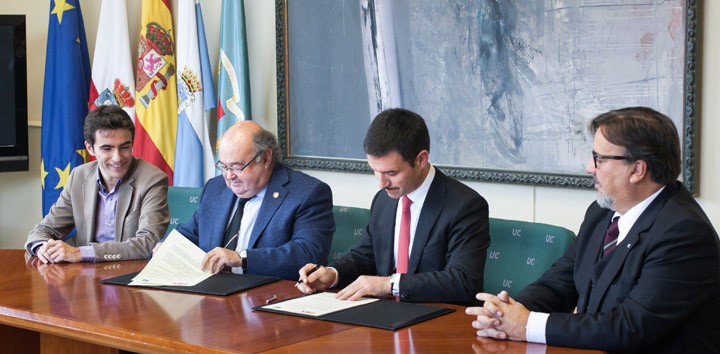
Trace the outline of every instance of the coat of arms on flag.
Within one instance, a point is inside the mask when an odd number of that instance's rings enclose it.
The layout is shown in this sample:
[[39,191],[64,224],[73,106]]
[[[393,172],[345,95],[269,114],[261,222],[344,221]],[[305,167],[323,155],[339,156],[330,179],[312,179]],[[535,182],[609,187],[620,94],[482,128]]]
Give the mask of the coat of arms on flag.
[[145,87],[152,79],[151,88],[147,93],[138,99],[147,108],[151,100],[155,98],[160,90],[168,89],[168,78],[176,72],[173,64],[170,64],[164,75],[160,71],[169,63],[162,57],[170,55],[173,55],[173,42],[171,37],[165,29],[159,24],[155,22],[149,22],[147,25],[147,35],[140,38],[139,49],[141,53],[138,60],[138,75],[136,83],[136,87]]

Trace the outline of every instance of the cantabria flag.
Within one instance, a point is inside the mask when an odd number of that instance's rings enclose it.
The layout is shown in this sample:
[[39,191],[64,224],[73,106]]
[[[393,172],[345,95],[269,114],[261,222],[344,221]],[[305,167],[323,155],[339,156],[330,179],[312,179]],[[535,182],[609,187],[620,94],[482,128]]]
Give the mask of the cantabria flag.
[[102,0],[92,68],[92,77],[89,96],[89,106],[91,110],[100,105],[116,105],[121,107],[128,113],[131,118],[135,119],[135,85],[133,76],[126,8],[125,0]]

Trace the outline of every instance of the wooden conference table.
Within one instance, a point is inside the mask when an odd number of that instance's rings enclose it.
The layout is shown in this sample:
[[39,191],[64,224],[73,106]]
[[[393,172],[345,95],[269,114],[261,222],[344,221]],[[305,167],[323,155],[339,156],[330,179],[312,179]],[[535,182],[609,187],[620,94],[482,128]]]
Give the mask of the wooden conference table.
[[300,295],[291,281],[281,281],[227,296],[209,296],[142,288],[101,284],[99,280],[139,271],[147,261],[44,265],[35,257],[28,257],[23,250],[0,250],[0,352],[17,353],[116,353],[125,350],[142,353],[170,353],[185,352],[196,353],[253,352],[290,353],[443,353],[547,353],[594,352],[532,344],[490,340],[478,341],[470,324],[472,318],[464,314],[464,307],[440,304],[457,310],[453,313],[395,331],[391,331],[256,311],[251,308],[263,304],[268,297],[275,295],[281,300]]

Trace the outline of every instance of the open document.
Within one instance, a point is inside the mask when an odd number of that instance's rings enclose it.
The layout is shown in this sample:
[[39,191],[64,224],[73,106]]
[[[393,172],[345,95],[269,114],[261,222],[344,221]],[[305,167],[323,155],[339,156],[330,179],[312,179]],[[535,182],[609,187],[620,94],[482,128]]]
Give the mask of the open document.
[[143,270],[136,275],[128,285],[133,286],[194,286],[213,275],[208,271],[203,271],[200,265],[206,253],[186,238],[176,230],[172,230],[161,246],[153,256]]
[[356,301],[338,300],[335,293],[327,292],[321,292],[311,295],[303,296],[277,303],[264,306],[264,309],[296,314],[306,316],[319,317],[331,313],[370,303],[380,299],[363,298]]
[[277,281],[278,277],[244,274],[236,274],[229,272],[220,272],[214,275],[201,269],[201,263],[206,253],[178,232],[173,230],[142,271],[130,273],[101,280],[105,284],[137,286],[202,294],[225,296],[234,293]]

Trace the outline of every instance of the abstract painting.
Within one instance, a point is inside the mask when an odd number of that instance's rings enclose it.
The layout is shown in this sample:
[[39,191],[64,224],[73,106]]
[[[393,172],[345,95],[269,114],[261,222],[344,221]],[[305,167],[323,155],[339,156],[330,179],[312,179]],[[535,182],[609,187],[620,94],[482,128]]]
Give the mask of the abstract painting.
[[693,1],[540,0],[536,1],[482,0],[277,0],[278,130],[286,162],[294,167],[350,171],[368,171],[362,146],[365,131],[376,114],[385,108],[402,107],[418,112],[426,120],[431,136],[430,161],[453,177],[496,182],[583,187],[592,187],[591,179],[584,169],[591,157],[592,138],[587,129],[588,122],[603,111],[630,106],[649,106],[673,118],[681,134],[685,168],[681,177],[692,190],[694,184],[696,5]]

